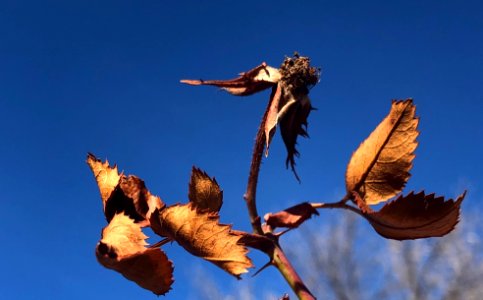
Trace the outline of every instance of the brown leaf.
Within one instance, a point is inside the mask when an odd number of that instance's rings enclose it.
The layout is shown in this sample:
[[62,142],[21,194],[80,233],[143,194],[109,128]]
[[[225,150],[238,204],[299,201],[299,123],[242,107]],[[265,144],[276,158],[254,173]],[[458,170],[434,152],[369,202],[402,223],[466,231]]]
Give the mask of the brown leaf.
[[[151,226],[154,232],[172,239],[192,254],[209,261],[238,278],[240,274],[248,272],[247,268],[253,267],[251,260],[246,256],[248,249],[238,243],[242,236],[230,230],[231,226],[219,223],[219,216],[215,213],[201,213],[194,208],[192,203],[184,205],[174,205],[155,212],[151,218],[157,218],[159,221],[156,226]],[[154,220],[150,223],[156,224]]]
[[465,196],[466,191],[455,200],[450,199],[446,201],[443,197],[435,197],[435,194],[426,195],[422,192],[415,194],[412,192],[404,197],[401,195],[395,200],[384,205],[380,211],[363,214],[379,234],[387,238],[399,240],[413,239],[442,236],[452,231],[459,220],[460,208],[462,202]]
[[107,161],[103,163],[93,155],[89,153],[87,162],[94,174],[100,190],[103,203],[105,216],[108,222],[118,213],[123,212],[138,222],[142,222],[143,227],[148,225],[149,215],[156,209],[164,206],[160,198],[151,194],[146,187],[143,180],[133,175],[127,176],[123,174],[119,175],[117,169],[117,165],[111,168]]
[[100,191],[104,210],[107,201],[118,184],[121,176],[119,175],[118,170],[116,164],[112,167],[109,166],[109,162],[106,160],[104,163],[92,154],[88,152],[87,162],[93,173],[97,182]]
[[134,220],[123,214],[116,214],[112,219],[109,225],[102,230],[102,237],[96,248],[96,256],[98,260],[104,267],[115,270],[120,273],[128,279],[135,282],[140,286],[153,292],[158,295],[163,295],[170,290],[170,287],[173,282],[173,267],[171,262],[162,250],[153,248],[147,248],[146,237],[142,232],[139,224],[134,223]]
[[403,101],[393,101],[391,110],[388,115],[359,147],[352,156],[346,171],[346,187],[349,193],[358,192],[367,204],[376,204],[385,201],[394,196],[402,190],[410,176],[409,170],[411,169],[413,160],[415,155],[413,153],[417,146],[416,138],[418,135],[417,127],[419,119],[415,117],[415,107],[410,99]]
[[273,228],[280,227],[291,228],[295,228],[301,225],[305,220],[310,219],[312,215],[319,215],[316,209],[312,207],[310,203],[305,202],[294,206],[274,214],[270,213],[266,214],[264,217],[266,223]]
[[193,166],[189,187],[189,192],[188,196],[190,200],[196,208],[202,212],[218,212],[222,205],[223,193],[215,179],[210,178],[205,172]]
[[280,80],[280,74],[278,69],[269,66],[265,63],[262,64],[247,72],[241,73],[239,77],[229,80],[181,80],[182,83],[193,85],[211,85],[219,87],[234,95],[241,96],[251,95],[271,87]]
[[295,156],[299,157],[300,155],[296,148],[297,138],[299,135],[303,137],[308,137],[307,128],[308,123],[307,120],[312,108],[308,95],[302,95],[299,96],[296,102],[292,106],[288,107],[285,116],[281,118],[280,124],[282,137],[287,150],[286,168],[289,164],[298,181],[300,181],[295,169]]

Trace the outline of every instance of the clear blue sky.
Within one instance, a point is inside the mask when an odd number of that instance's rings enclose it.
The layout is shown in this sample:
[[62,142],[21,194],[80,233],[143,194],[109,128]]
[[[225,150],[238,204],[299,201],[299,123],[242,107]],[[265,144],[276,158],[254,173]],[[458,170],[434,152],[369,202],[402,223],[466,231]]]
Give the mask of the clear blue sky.
[[[243,197],[254,135],[268,98],[269,91],[246,98],[236,98],[214,88],[183,86],[178,80],[185,78],[224,79],[264,62],[277,67],[285,56],[297,51],[312,58],[312,63],[323,68],[321,82],[309,94],[317,109],[309,118],[309,139],[299,140],[301,158],[296,162],[301,184],[284,168],[285,150],[279,134],[275,137],[269,158],[263,163],[259,188],[260,213],[276,211],[302,201],[333,201],[343,194],[345,167],[352,152],[388,112],[391,98],[414,98],[421,121],[420,144],[408,189],[423,190],[453,197],[464,189],[470,189],[464,210],[481,209],[483,158],[483,6],[479,1],[305,1],[195,1],[182,5],[169,1],[15,1],[0,2],[0,181],[2,213],[0,220],[0,299],[154,299],[154,295],[125,280],[121,275],[103,268],[95,261],[94,248],[105,222],[98,190],[84,159],[88,151],[119,165],[126,173],[141,176],[152,191],[168,203],[185,202],[191,165],[196,165],[216,177],[224,191],[225,201],[221,220],[243,230],[249,230]],[[230,289],[235,280],[210,265],[186,254],[174,243],[164,247],[175,264],[175,282],[168,298],[181,299],[193,296],[191,280],[204,280],[192,277],[191,267],[200,265]],[[257,289],[269,288],[281,295],[287,288],[276,271],[268,270],[259,275]],[[266,261],[262,255],[254,254],[255,264],[260,267]],[[314,221],[314,225],[324,221],[325,213]]]

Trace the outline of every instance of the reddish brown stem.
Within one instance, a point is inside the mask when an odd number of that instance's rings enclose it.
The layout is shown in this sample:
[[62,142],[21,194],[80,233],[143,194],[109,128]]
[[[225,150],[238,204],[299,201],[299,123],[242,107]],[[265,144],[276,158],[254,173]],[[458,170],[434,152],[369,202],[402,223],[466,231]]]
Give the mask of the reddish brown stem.
[[255,140],[250,169],[247,187],[244,197],[248,210],[252,227],[254,233],[262,235],[264,234],[261,225],[261,220],[259,215],[258,215],[256,203],[256,193],[259,174],[260,167],[263,155],[263,151],[265,146],[265,126],[266,120],[270,107],[273,97],[271,97],[259,127]]
[[339,208],[346,209],[356,213],[364,217],[365,217],[361,210],[356,207],[349,205],[346,203],[348,199],[345,198],[338,202],[330,203],[311,203],[312,207],[316,209],[330,208],[328,209]]
[[278,245],[274,248],[273,257],[273,263],[284,277],[289,284],[292,289],[299,299],[307,300],[311,300],[316,299],[310,292],[289,261],[280,247]]

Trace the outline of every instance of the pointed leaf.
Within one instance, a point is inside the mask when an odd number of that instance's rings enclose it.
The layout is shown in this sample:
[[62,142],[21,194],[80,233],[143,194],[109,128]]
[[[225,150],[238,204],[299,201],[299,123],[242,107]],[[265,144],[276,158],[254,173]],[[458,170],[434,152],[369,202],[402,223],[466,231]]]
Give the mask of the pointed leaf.
[[462,202],[465,196],[466,191],[455,200],[450,199],[446,201],[443,197],[437,197],[433,194],[425,195],[423,191],[417,194],[411,193],[405,197],[400,196],[395,200],[384,205],[380,211],[363,214],[379,234],[387,238],[399,240],[413,239],[442,236],[452,231],[459,220],[460,208]]
[[223,193],[215,179],[210,178],[205,172],[193,166],[189,187],[189,200],[194,204],[192,205],[202,212],[218,212],[222,205]]
[[276,130],[276,127],[279,121],[280,115],[280,110],[284,107],[288,107],[296,101],[294,99],[290,99],[290,101],[287,101],[287,97],[283,97],[282,84],[278,84],[272,88],[272,92],[270,98],[270,105],[265,119],[265,123],[264,128],[265,126],[266,150],[265,155],[268,156],[269,148],[271,141]]
[[307,128],[308,123],[307,120],[312,108],[308,95],[303,94],[298,97],[296,102],[290,107],[288,109],[286,113],[281,119],[280,123],[281,133],[287,152],[286,167],[288,168],[289,164],[298,181],[300,181],[295,169],[295,157],[300,155],[296,148],[297,140],[298,136],[308,137]]
[[313,215],[319,215],[316,209],[312,207],[310,203],[305,202],[294,206],[274,214],[270,213],[266,214],[264,217],[266,223],[273,228],[280,227],[291,228],[295,228],[299,226]]
[[87,162],[93,172],[98,184],[103,202],[105,216],[109,223],[115,214],[123,212],[138,222],[143,222],[143,226],[148,225],[149,216],[155,209],[163,207],[164,205],[159,197],[152,195],[146,187],[143,180],[133,175],[127,176],[123,174],[119,175],[116,166],[111,168],[107,161],[103,163],[93,155],[89,153]]
[[265,63],[262,64],[247,72],[243,73],[237,78],[229,80],[181,80],[182,83],[193,85],[211,85],[219,87],[234,95],[241,96],[251,95],[271,87],[280,80],[280,74],[278,69],[269,66]]
[[[152,226],[153,231],[161,235],[167,236],[175,241],[193,255],[200,257],[213,263],[234,276],[239,277],[240,274],[248,272],[247,268],[253,267],[251,260],[246,255],[249,249],[239,244],[242,236],[230,230],[231,226],[219,223],[219,216],[215,213],[200,213],[194,208],[192,203],[184,205],[174,205],[155,212],[151,218],[158,218],[159,222],[156,226]],[[155,220],[150,222],[155,225]]]
[[163,295],[169,291],[173,281],[173,267],[164,252],[159,249],[151,248],[146,248],[146,236],[142,233],[140,225],[133,222],[134,220],[123,214],[116,214],[112,219],[109,225],[103,229],[102,237],[96,248],[96,255],[98,260],[104,267],[115,270],[128,279],[135,282],[140,286],[153,292],[158,295]]
[[92,154],[88,152],[87,162],[93,173],[97,182],[100,191],[104,210],[107,201],[118,184],[121,176],[119,175],[118,170],[116,164],[112,167],[109,166],[109,162],[106,160],[104,163]]
[[410,176],[409,171],[411,168],[414,157],[413,153],[417,146],[416,138],[419,134],[417,130],[418,120],[415,116],[415,108],[411,99],[403,101],[393,101],[391,110],[389,114],[360,146],[352,156],[346,171],[346,186],[349,193],[358,192],[367,204],[375,204],[385,201],[394,196],[402,190]]

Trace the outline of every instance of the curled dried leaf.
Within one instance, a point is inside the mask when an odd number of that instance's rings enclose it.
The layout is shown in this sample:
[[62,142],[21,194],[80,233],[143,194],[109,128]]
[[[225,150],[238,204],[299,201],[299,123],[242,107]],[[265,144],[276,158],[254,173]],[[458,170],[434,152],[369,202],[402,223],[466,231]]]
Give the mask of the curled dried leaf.
[[287,108],[286,116],[282,118],[280,124],[282,137],[287,150],[286,167],[290,166],[298,181],[300,181],[299,177],[295,169],[295,157],[301,156],[296,148],[297,138],[299,135],[303,137],[308,137],[307,128],[308,123],[307,120],[310,113],[313,109],[311,105],[309,97],[306,95],[301,95],[298,100],[291,106]]
[[193,85],[210,85],[219,87],[234,95],[241,96],[250,95],[261,91],[270,88],[280,80],[280,74],[278,69],[269,66],[265,63],[262,64],[249,71],[240,74],[240,76],[234,79],[228,80],[181,80],[182,83]]
[[404,187],[410,176],[409,170],[412,168],[412,162],[414,158],[414,151],[417,147],[417,143],[416,139],[419,133],[417,127],[419,119],[415,117],[415,107],[410,99],[403,101],[393,101],[390,113],[388,115],[359,147],[352,156],[346,171],[346,185],[347,191],[351,194],[355,192],[359,193],[363,199],[368,204],[376,204],[385,201],[399,193]]
[[157,218],[158,222],[154,220],[150,222],[157,225],[152,226],[153,231],[158,234],[168,237],[175,241],[193,255],[200,257],[211,262],[231,274],[237,277],[242,274],[248,272],[247,268],[253,267],[251,260],[246,256],[248,249],[239,243],[243,235],[231,230],[231,226],[219,223],[219,216],[215,213],[201,213],[193,206],[193,202],[185,205],[175,205],[167,207],[154,213],[151,218]]
[[273,228],[280,227],[291,228],[295,228],[301,225],[303,222],[312,217],[312,215],[319,215],[316,209],[309,203],[305,202],[294,206],[279,212],[273,214],[271,213],[266,214],[264,217],[266,223]]
[[223,192],[214,178],[209,177],[205,172],[193,166],[189,187],[189,193],[188,195],[189,199],[197,209],[203,212],[218,212],[222,205],[223,196]]
[[422,192],[415,194],[412,192],[406,196],[400,196],[395,200],[386,204],[378,212],[371,212],[363,214],[379,234],[387,238],[399,240],[414,239],[443,236],[452,231],[458,222],[460,213],[460,206],[465,196],[466,192],[462,194],[455,200],[450,199],[446,201],[443,197],[437,197],[433,194],[426,195]]
[[153,292],[158,295],[163,295],[170,290],[173,281],[173,267],[171,262],[162,250],[153,248],[147,248],[146,237],[142,232],[141,227],[132,219],[121,213],[114,216],[108,226],[103,229],[102,233],[102,237],[96,248],[96,256],[99,262],[105,267],[116,271],[120,273],[128,279],[135,282],[140,286]]
[[104,163],[93,155],[89,153],[87,162],[94,174],[100,190],[103,203],[105,216],[108,222],[118,213],[123,212],[131,217],[137,222],[141,222],[143,226],[148,224],[149,216],[155,209],[163,207],[164,205],[159,197],[152,195],[146,187],[144,181],[137,177],[132,175],[127,176],[123,174],[119,175],[117,170],[117,166],[110,167],[106,159]]

